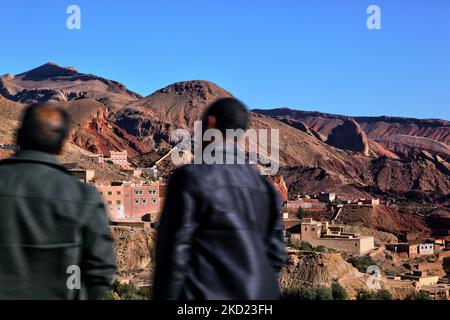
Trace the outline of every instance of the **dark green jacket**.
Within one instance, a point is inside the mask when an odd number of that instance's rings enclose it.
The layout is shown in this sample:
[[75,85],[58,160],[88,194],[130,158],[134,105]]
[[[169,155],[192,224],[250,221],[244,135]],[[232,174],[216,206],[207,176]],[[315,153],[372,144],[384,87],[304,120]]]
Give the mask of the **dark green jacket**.
[[0,162],[0,299],[97,299],[102,297],[113,279],[116,267],[111,238],[108,231],[108,222],[101,196],[94,188],[82,183],[68,173],[58,162],[55,156],[42,152],[25,150],[18,153],[13,157]]

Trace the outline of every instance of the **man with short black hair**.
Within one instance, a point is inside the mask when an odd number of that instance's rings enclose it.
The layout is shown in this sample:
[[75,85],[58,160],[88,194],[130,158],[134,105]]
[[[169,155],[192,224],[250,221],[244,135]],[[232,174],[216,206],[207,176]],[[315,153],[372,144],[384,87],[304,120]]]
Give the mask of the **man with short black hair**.
[[108,223],[102,199],[95,189],[79,181],[65,170],[58,162],[56,156],[62,152],[64,144],[70,132],[69,117],[65,111],[55,104],[35,104],[25,109],[22,124],[17,133],[17,142],[20,149],[13,157],[0,162],[0,299],[102,299],[112,281],[116,267],[111,238],[108,231]]
[[156,253],[156,266],[153,291],[155,299],[276,299],[280,298],[278,276],[284,261],[284,245],[279,196],[270,181],[261,175],[252,164],[237,162],[239,152],[234,138],[240,135],[233,135],[233,140],[226,139],[226,130],[238,130],[242,133],[248,128],[249,113],[244,104],[235,98],[225,98],[217,101],[210,106],[203,115],[203,130],[215,129],[222,133],[222,140],[213,140],[216,159],[232,157],[232,162],[190,164],[176,170],[170,180],[166,196],[166,200],[159,225]]

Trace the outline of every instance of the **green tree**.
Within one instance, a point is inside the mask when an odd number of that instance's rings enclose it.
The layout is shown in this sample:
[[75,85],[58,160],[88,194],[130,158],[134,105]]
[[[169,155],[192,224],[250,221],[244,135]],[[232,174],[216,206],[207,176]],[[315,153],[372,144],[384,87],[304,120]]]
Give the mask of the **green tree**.
[[304,218],[306,214],[305,210],[301,207],[299,207],[296,214],[297,219],[304,219]]
[[384,289],[383,289],[376,291],[370,291],[362,289],[361,289],[357,291],[357,297],[356,295],[357,300],[393,300],[393,298],[391,294],[388,290]]
[[375,299],[378,300],[393,300],[392,294],[387,290],[385,289],[381,289],[375,292]]
[[367,272],[367,267],[371,265],[375,265],[375,263],[372,257],[368,256],[358,257],[359,256],[354,256],[347,260],[350,263],[356,268],[358,269],[358,271],[365,273]]
[[415,294],[414,299],[415,300],[432,300],[432,299],[427,292],[423,291],[419,291],[419,292]]
[[360,288],[357,292],[356,299],[359,300],[375,300],[375,296],[374,296],[373,292],[367,290],[361,289]]
[[282,298],[285,300],[306,300],[310,301],[315,300],[332,300],[333,298],[331,288],[323,286],[317,285],[315,286],[307,286],[296,288],[291,288],[283,290],[283,294]]
[[324,253],[328,252],[328,249],[324,246],[321,245],[319,246],[314,249],[315,251],[320,253]]
[[332,290],[330,287],[320,286],[316,286],[315,289],[315,300],[333,300]]
[[300,244],[300,245],[299,249],[305,251],[313,251],[314,248],[313,247],[311,244],[305,241],[301,241]]
[[432,299],[429,295],[429,294],[424,291],[418,291],[420,292],[415,292],[411,294],[406,297],[406,300],[432,300]]
[[333,300],[346,300],[348,299],[348,295],[345,289],[337,282],[336,282],[332,284],[331,288]]

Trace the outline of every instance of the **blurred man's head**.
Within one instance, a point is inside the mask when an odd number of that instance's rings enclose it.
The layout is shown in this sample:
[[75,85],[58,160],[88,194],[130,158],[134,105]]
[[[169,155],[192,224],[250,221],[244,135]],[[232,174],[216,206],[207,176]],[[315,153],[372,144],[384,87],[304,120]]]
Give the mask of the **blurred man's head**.
[[21,150],[33,150],[40,151],[52,154],[60,154],[70,130],[70,120],[68,114],[61,108],[54,104],[46,103],[44,104],[34,104],[30,106],[25,110],[22,122],[22,125],[19,129],[17,135],[17,143]]
[[223,98],[214,102],[208,107],[203,116],[203,125],[204,129],[218,129],[225,137],[227,129],[239,130],[240,129],[244,131],[248,128],[249,113],[245,105],[240,101],[234,98]]

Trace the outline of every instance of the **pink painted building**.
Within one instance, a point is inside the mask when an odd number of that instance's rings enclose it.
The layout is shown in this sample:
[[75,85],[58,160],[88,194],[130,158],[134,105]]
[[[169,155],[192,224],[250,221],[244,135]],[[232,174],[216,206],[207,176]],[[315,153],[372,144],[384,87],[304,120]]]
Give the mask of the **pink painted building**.
[[162,198],[160,198],[160,182],[152,182],[147,184],[118,183],[114,183],[110,185],[95,185],[103,197],[108,214],[111,220],[124,219],[136,219],[140,220],[144,215],[149,215],[153,218],[159,214],[161,207]]

